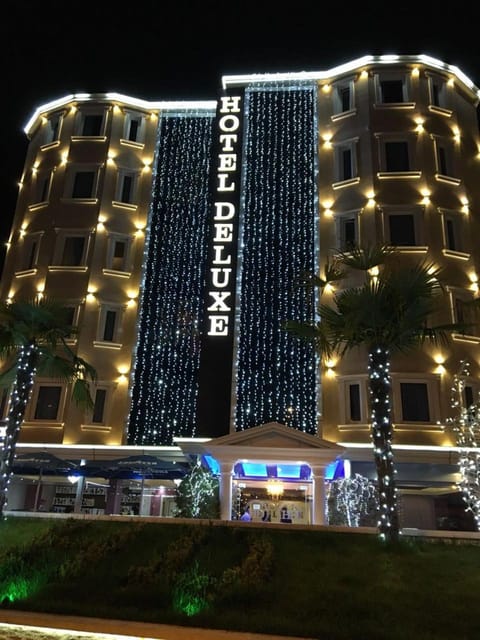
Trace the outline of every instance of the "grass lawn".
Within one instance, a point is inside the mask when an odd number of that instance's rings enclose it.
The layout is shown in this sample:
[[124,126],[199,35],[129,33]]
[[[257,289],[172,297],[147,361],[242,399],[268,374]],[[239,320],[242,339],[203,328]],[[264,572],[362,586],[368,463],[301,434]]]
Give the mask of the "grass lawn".
[[162,521],[158,523],[124,521],[31,519],[10,517],[0,522],[0,605],[5,608],[183,625],[334,640],[469,640],[480,637],[480,619],[477,613],[480,590],[480,545],[406,539],[394,547],[385,547],[376,536],[322,531],[248,527]]

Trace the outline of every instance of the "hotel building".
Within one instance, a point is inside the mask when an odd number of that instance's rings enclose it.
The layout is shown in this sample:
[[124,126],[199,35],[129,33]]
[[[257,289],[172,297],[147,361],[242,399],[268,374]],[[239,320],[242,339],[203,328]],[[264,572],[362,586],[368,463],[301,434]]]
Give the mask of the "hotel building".
[[[25,128],[29,142],[0,290],[2,300],[46,295],[65,303],[79,332],[71,342],[77,353],[97,369],[94,412],[85,413],[70,401],[70,389],[57,381],[37,379],[22,431],[19,451],[48,450],[65,459],[102,459],[141,451],[180,461],[199,455],[212,461],[220,477],[223,519],[229,519],[241,484],[265,503],[265,488],[270,480],[283,481],[292,504],[306,505],[299,522],[324,523],[324,477],[339,458],[352,470],[374,478],[368,418],[366,354],[360,350],[336,362],[322,362],[312,348],[282,330],[285,319],[311,319],[317,300],[294,285],[305,269],[321,273],[329,256],[352,245],[396,245],[404,262],[425,261],[443,269],[450,303],[442,311],[444,323],[462,320],[460,303],[478,296],[480,146],[477,113],[480,91],[460,69],[426,56],[366,56],[326,71],[223,76],[219,98],[204,102],[152,102],[117,94],[73,94],[37,108]],[[442,349],[428,346],[409,356],[395,356],[392,361],[394,444],[405,526],[436,527],[458,479],[455,440],[447,425],[452,413],[450,398],[453,379],[462,361],[469,361],[471,375],[465,384],[466,401],[473,401],[479,389],[479,334],[455,335]],[[4,389],[2,411],[8,413],[8,390]]]

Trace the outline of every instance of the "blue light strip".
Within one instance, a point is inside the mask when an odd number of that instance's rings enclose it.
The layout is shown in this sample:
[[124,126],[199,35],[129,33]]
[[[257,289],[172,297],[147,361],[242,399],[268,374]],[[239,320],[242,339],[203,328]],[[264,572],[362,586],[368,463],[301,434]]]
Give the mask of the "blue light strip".
[[305,270],[316,270],[317,199],[316,162],[316,90],[313,83],[302,86],[255,87],[246,91],[242,205],[241,212],[237,325],[234,370],[236,393],[234,416],[236,430],[243,430],[264,423],[276,421],[309,433],[316,433],[318,418],[318,374],[317,357],[312,345],[298,341],[281,328],[282,322],[290,318],[306,319],[312,316],[315,298],[305,301],[304,291],[294,287],[295,279]]
[[211,207],[209,189],[212,137],[214,113],[186,113],[182,117],[166,114],[159,123],[152,205],[150,212],[144,266],[136,358],[133,380],[128,442],[135,445],[171,445],[174,437],[194,437],[195,428],[200,342],[199,330],[203,311],[203,290],[205,275],[209,211]]

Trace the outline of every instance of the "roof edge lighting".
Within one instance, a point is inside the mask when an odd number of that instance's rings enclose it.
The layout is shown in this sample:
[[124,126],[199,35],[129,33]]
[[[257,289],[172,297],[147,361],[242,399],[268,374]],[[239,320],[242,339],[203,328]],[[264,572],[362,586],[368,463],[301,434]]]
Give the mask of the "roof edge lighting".
[[135,107],[151,111],[190,110],[212,112],[216,112],[217,100],[193,101],[149,101],[114,92],[108,92],[100,94],[81,93],[68,95],[41,105],[36,109],[24,127],[24,132],[28,135],[39,116],[45,113],[64,106],[71,102],[100,101],[117,101],[126,106]]
[[378,56],[367,55],[335,67],[326,70],[277,73],[233,75],[226,75],[222,77],[222,86],[224,90],[229,86],[240,86],[253,83],[260,83],[309,80],[325,80],[351,71],[358,70],[367,65],[376,64],[408,64],[420,63],[446,71],[453,75],[480,99],[480,91],[469,77],[457,67],[444,62],[426,54],[414,55],[405,55],[390,54]]

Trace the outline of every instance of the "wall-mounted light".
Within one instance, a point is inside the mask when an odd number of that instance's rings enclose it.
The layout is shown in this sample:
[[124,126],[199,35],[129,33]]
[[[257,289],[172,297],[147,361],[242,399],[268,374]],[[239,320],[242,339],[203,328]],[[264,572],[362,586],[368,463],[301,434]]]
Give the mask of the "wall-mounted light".
[[324,214],[327,216],[332,216],[333,214],[332,208],[333,204],[334,204],[332,200],[325,200],[322,204],[324,210]]
[[36,296],[38,301],[42,300],[44,296],[45,284],[44,282],[37,284],[36,289]]
[[471,282],[470,289],[475,293],[479,293],[478,277],[476,273],[475,272],[471,272],[468,276]]
[[332,133],[330,132],[326,132],[321,135],[324,142],[324,147],[327,148],[331,148],[332,146],[331,140],[332,138]]
[[335,377],[335,373],[334,368],[337,362],[333,359],[327,359],[325,362],[326,372],[326,376],[330,378],[334,378]]
[[412,70],[411,75],[414,77],[418,77],[419,75],[419,69],[418,67],[414,67]]
[[331,89],[331,85],[328,84],[324,84],[322,87],[322,91],[325,93],[330,93]]
[[418,131],[416,132],[420,133],[424,132],[424,119],[420,117],[416,117],[418,118],[415,118],[415,122],[416,126],[415,131]]
[[421,204],[426,205],[430,204],[430,197],[431,193],[429,189],[424,188],[424,189],[421,190],[422,199]]
[[132,307],[135,306],[138,293],[134,291],[128,291],[127,293],[128,301],[127,305],[128,307]]

